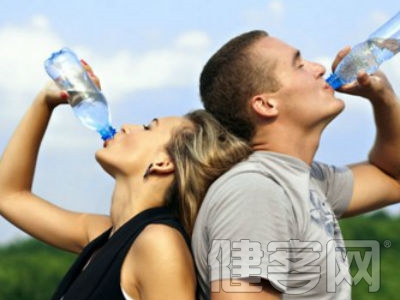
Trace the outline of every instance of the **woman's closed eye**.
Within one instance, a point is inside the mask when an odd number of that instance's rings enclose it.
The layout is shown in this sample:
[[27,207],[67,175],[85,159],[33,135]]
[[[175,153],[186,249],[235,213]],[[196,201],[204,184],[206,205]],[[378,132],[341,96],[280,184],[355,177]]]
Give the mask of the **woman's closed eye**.
[[143,125],[144,130],[150,130],[152,127],[153,123],[158,124],[158,118],[154,118],[148,125],[143,124],[142,127]]

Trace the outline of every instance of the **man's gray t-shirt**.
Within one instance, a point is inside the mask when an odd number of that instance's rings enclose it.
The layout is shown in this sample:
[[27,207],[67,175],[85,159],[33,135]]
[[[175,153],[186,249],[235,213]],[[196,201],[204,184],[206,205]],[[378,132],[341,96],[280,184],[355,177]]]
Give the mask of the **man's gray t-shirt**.
[[[260,278],[267,279],[277,289],[283,293],[282,299],[339,299],[344,300],[351,299],[350,277],[341,233],[337,219],[348,207],[352,195],[353,183],[352,172],[346,168],[338,168],[315,162],[310,166],[298,159],[287,155],[264,151],[259,151],[252,154],[249,159],[236,165],[212,184],[199,211],[192,238],[192,245],[196,264],[199,274],[199,282],[203,299],[210,299],[210,283],[215,280],[248,278],[246,282],[252,282],[253,286],[247,288],[249,292],[260,288]],[[235,292],[237,287],[233,283],[219,287],[226,291]]]

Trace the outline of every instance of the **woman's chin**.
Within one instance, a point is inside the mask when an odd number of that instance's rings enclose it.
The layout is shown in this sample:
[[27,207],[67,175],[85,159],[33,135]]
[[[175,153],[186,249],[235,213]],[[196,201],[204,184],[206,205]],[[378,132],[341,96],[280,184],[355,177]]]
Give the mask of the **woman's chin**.
[[104,149],[99,149],[95,154],[95,158],[104,171],[114,178],[115,178],[115,169],[114,167],[109,160],[108,161],[101,151]]

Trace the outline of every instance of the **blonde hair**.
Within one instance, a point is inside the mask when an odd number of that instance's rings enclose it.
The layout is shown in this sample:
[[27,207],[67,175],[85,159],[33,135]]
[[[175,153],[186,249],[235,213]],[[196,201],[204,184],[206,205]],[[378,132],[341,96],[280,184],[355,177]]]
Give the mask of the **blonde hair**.
[[212,115],[204,110],[196,110],[185,115],[185,118],[190,121],[191,125],[181,127],[173,133],[172,138],[165,148],[175,164],[175,180],[173,184],[167,200],[167,205],[173,209],[179,218],[188,234],[191,235],[197,214],[203,199],[210,185],[221,175],[237,163],[248,157],[251,152],[251,149],[248,144],[227,131]]

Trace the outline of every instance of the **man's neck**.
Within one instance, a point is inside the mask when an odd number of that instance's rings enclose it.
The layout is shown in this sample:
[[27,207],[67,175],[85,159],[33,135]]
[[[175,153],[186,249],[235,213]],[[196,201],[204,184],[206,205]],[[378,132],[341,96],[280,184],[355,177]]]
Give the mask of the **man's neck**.
[[311,134],[294,134],[288,130],[285,131],[275,130],[267,133],[263,132],[259,132],[254,137],[251,142],[252,149],[256,151],[270,151],[284,154],[295,157],[300,159],[309,165],[313,162],[315,155],[319,145],[321,134],[315,133]]

